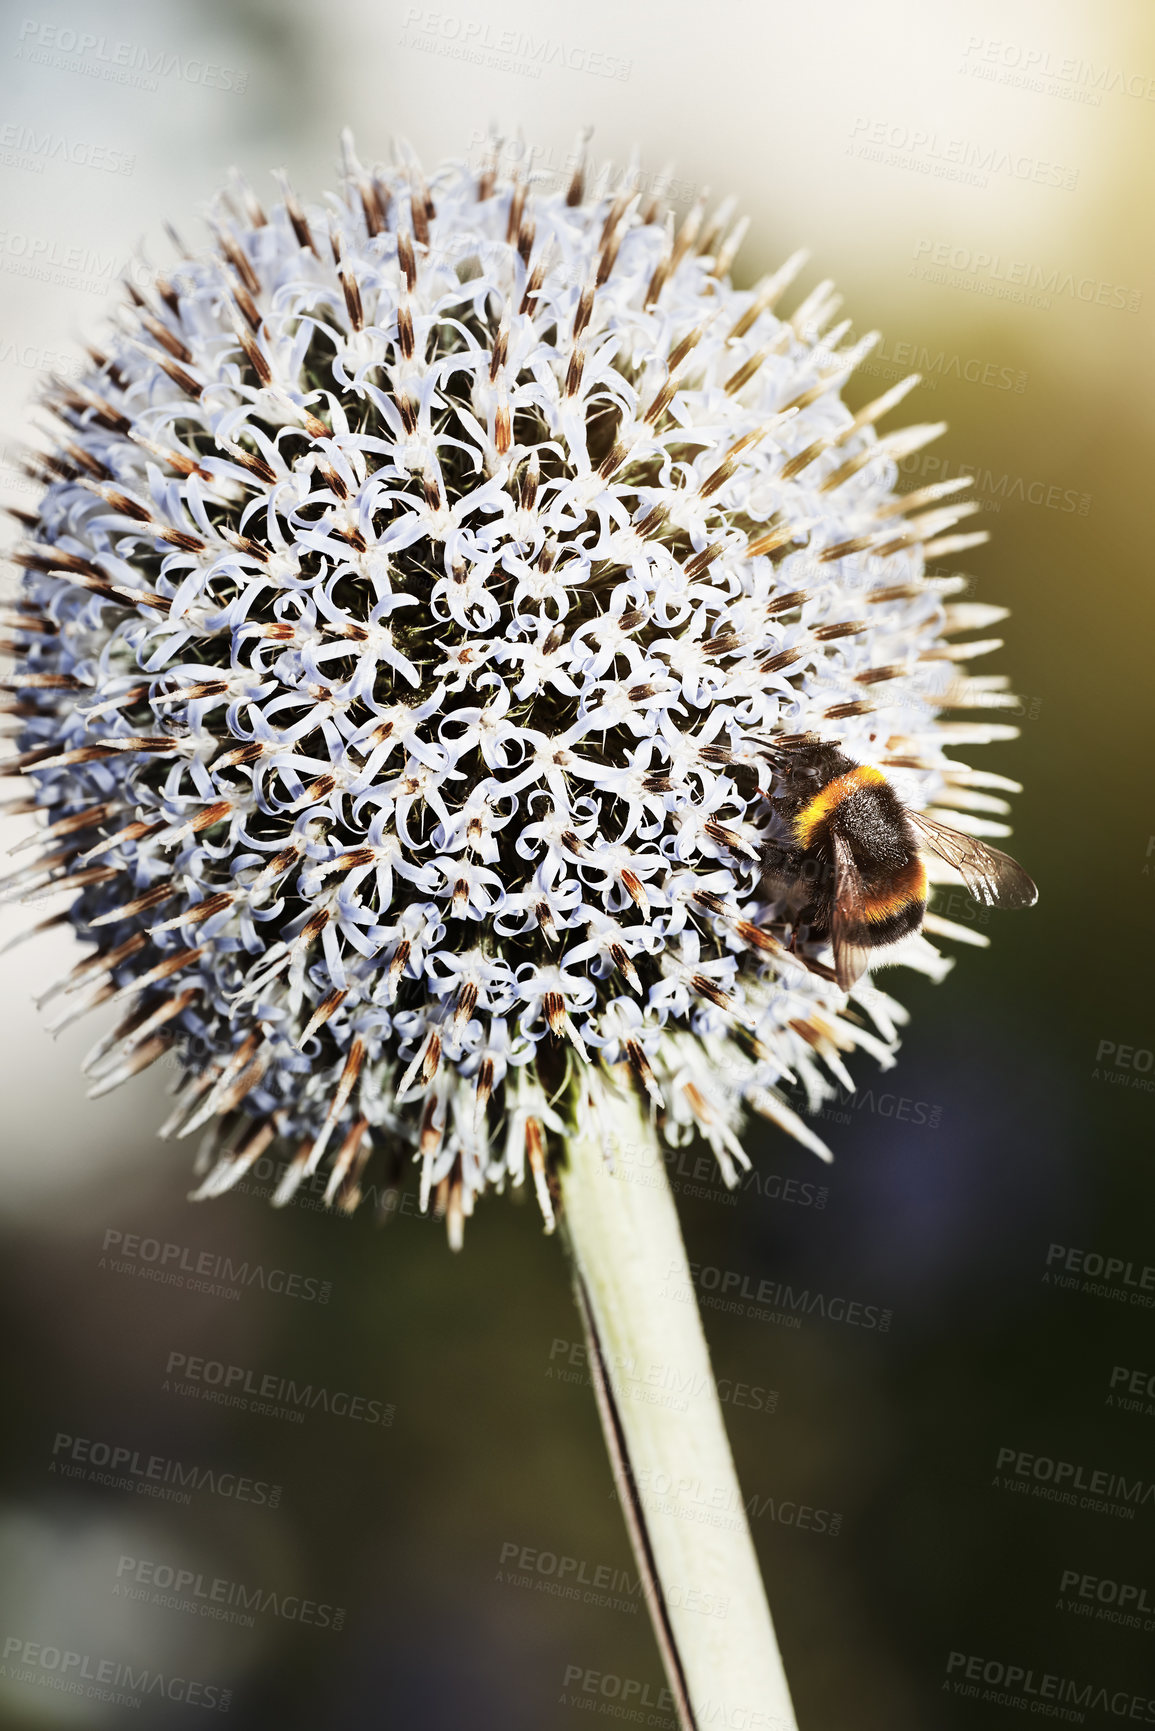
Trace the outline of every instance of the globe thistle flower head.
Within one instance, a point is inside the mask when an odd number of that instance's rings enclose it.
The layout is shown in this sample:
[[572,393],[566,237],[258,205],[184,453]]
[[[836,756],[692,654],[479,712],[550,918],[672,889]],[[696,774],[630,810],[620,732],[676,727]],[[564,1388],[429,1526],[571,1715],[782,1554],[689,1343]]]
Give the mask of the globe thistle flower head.
[[[734,1182],[748,1107],[825,1153],[779,1089],[797,1082],[817,1107],[856,1046],[889,1063],[900,1007],[863,979],[854,1016],[819,951],[796,942],[760,864],[775,831],[766,743],[812,733],[892,773],[913,805],[949,804],[955,825],[999,833],[985,777],[946,757],[947,749],[1013,731],[941,714],[1007,703],[1002,680],[964,678],[958,663],[993,644],[954,640],[1002,611],[947,602],[966,580],[928,575],[927,562],[983,538],[950,533],[971,507],[945,500],[955,481],[897,497],[898,462],[943,429],[875,430],[913,380],[853,412],[840,393],[874,340],[850,341],[829,282],[782,310],[802,255],[748,291],[728,277],[743,225],[699,205],[680,220],[624,177],[551,190],[528,175],[450,165],[427,182],[412,160],[366,171],[345,139],[341,194],[306,210],[286,183],[267,212],[239,180],[212,208],[212,244],[137,291],[84,378],[54,388],[54,448],[36,461],[48,489],[28,528],[9,691],[44,846],[9,893],[72,892],[66,917],[94,951],[55,989],[81,1008],[123,1000],[126,1017],[88,1059],[99,1094],[171,1052],[183,1076],[168,1135],[206,1131],[197,1196],[222,1194],[268,1150],[285,1157],[277,1203],[315,1176],[330,1203],[355,1207],[374,1150],[391,1173],[415,1158],[423,1202],[447,1213],[453,1242],[481,1190],[532,1181],[550,1225],[549,1151],[565,1124],[566,1067],[591,1064],[648,1096],[672,1141],[703,1135]],[[947,965],[919,935],[900,957],[936,977]]]

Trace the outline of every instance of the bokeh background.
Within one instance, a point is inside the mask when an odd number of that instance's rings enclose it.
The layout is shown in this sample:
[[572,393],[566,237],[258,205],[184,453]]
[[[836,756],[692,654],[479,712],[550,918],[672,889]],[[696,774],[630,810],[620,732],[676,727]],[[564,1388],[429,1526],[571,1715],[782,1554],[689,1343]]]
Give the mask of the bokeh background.
[[[676,165],[675,198],[733,191],[753,222],[735,274],[748,282],[802,243],[843,289],[857,330],[881,327],[886,341],[847,394],[855,405],[918,366],[913,418],[949,420],[949,435],[913,461],[910,483],[970,469],[993,540],[965,557],[974,597],[1013,606],[997,665],[1020,691],[1019,736],[976,759],[1021,781],[1013,847],[1042,885],[1036,912],[990,922],[991,950],[963,949],[947,983],[892,977],[913,1015],[897,1069],[881,1080],[860,1061],[858,1090],[821,1129],[838,1153],[829,1171],[768,1127],[750,1134],[756,1180],[736,1203],[692,1161],[674,1174],[691,1254],[711,1283],[770,1278],[889,1312],[888,1329],[704,1312],[718,1373],[736,1384],[726,1414],[804,1731],[898,1731],[1015,1725],[1031,1714],[1000,1689],[1001,1665],[1074,1682],[1066,1723],[1153,1722],[1155,1611],[1155,1222],[1153,1218],[1155,806],[1151,788],[1154,18],[1145,0],[867,0],[558,5],[557,0],[412,0],[27,0],[0,21],[0,492],[27,506],[17,447],[38,437],[35,397],[50,371],[75,371],[133,253],[165,258],[164,218],[188,234],[232,163],[255,180],[282,166],[310,198],[330,182],[343,123],[371,160],[407,136],[427,164],[475,152],[490,122],[558,167],[588,122],[596,157]],[[484,1203],[457,1258],[408,1202],[385,1224],[297,1207],[275,1215],[257,1194],[190,1206],[186,1148],[156,1142],[164,1075],[90,1104],[77,1071],[89,1026],[51,1038],[31,1001],[74,957],[55,932],[4,957],[0,979],[6,1489],[0,1508],[0,1722],[9,1727],[194,1725],[225,1707],[237,1727],[571,1727],[587,1712],[663,1726],[662,1680],[604,1456],[562,1257],[528,1205]],[[117,1449],[216,1474],[182,1504],[99,1482],[84,1464]],[[179,1370],[194,1358],[296,1383],[294,1418],[219,1403]],[[1105,1511],[1029,1494],[1039,1480],[1014,1454],[1112,1479]],[[195,1685],[105,1698],[82,1678],[123,1679],[122,1666]],[[249,1266],[248,1285],[219,1278],[224,1257]],[[29,910],[3,909],[2,936],[30,924]]]

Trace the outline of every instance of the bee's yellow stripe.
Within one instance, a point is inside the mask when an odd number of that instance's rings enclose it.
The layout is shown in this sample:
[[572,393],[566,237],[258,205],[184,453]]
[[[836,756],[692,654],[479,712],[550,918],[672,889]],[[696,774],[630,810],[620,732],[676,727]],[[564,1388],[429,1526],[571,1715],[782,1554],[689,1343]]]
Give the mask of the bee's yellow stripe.
[[922,860],[916,856],[899,874],[889,895],[870,897],[866,909],[866,920],[868,924],[881,924],[913,903],[926,901],[927,875]]
[[811,847],[816,830],[829,819],[840,803],[858,789],[870,785],[884,784],[886,779],[880,771],[872,766],[860,765],[833,779],[814,796],[793,819],[795,843],[804,850]]

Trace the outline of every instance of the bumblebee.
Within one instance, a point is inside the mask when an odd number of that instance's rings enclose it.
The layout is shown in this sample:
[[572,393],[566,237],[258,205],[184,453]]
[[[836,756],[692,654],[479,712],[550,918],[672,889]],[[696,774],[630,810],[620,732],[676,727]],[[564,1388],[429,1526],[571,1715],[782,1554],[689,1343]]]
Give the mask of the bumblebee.
[[953,866],[976,901],[998,908],[1028,907],[1037,902],[1037,886],[1011,857],[904,805],[880,770],[845,756],[836,746],[805,736],[768,745],[763,752],[775,773],[775,790],[769,799],[786,832],[782,841],[767,844],[762,858],[769,893],[788,905],[798,936],[831,942],[837,984],[847,991],[867,970],[873,952],[895,944],[921,929],[927,902],[927,873],[921,854],[929,851]]

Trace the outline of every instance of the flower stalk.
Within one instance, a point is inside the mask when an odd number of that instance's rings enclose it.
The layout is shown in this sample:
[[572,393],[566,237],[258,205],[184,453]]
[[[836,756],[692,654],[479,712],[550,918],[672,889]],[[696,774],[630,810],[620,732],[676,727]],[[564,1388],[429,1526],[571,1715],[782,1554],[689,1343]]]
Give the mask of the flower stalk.
[[[564,1225],[602,1425],[643,1586],[682,1731],[717,1723],[752,1723],[794,1731],[797,1724],[737,1480],[661,1147],[647,1108],[632,1091],[614,1092],[593,1069],[583,1070],[575,1130],[569,1135],[559,1179]],[[652,1379],[678,1391],[676,1404],[648,1400]]]

